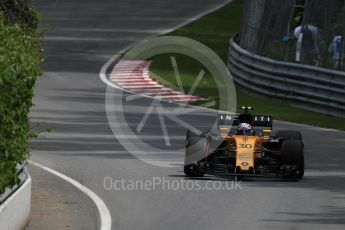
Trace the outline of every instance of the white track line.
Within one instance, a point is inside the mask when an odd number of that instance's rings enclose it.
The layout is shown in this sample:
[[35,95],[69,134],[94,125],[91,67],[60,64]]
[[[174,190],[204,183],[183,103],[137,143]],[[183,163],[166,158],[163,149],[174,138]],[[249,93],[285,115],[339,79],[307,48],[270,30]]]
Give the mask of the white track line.
[[172,32],[175,30],[180,28],[184,26],[201,18],[222,8],[223,7],[233,1],[234,0],[228,0],[224,2],[207,11],[202,12],[204,13],[199,14],[196,16],[170,29],[164,31],[164,34]]
[[33,165],[53,174],[58,177],[68,182],[74,186],[85,194],[93,201],[97,208],[99,213],[99,230],[111,230],[111,224],[112,222],[110,213],[106,205],[102,199],[92,191],[86,187],[75,180],[63,174],[52,169],[35,162],[29,160],[28,162],[32,165]]

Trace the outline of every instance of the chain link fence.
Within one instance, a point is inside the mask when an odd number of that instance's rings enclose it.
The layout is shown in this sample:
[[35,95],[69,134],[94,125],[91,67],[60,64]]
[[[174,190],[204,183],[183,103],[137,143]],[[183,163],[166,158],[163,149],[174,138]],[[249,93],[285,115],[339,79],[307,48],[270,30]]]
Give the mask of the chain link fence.
[[245,4],[240,33],[237,41],[241,47],[253,53],[279,60],[323,67],[341,70],[345,70],[345,43],[343,38],[345,37],[345,0],[249,0],[245,0]]

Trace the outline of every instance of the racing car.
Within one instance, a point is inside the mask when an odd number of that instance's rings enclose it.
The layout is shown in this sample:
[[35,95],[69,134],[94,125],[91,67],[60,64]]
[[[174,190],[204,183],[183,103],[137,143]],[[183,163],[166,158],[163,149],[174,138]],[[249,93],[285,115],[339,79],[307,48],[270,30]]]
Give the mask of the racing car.
[[285,130],[278,131],[273,136],[273,120],[272,116],[252,115],[249,111],[254,109],[251,107],[242,107],[245,113],[239,114],[231,114],[225,113],[217,115],[217,121],[215,126],[208,132],[198,135],[188,130],[186,139],[187,139],[185,154],[184,173],[189,177],[201,177],[207,174],[225,176],[275,176],[287,179],[302,179],[304,175],[304,145],[302,141],[302,136],[299,131]]

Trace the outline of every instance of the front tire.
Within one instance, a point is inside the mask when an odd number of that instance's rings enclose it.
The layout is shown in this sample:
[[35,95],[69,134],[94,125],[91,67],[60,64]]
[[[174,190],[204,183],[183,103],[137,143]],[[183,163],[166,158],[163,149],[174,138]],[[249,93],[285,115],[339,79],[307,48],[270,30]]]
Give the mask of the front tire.
[[204,176],[205,172],[202,171],[197,164],[200,160],[204,159],[206,154],[208,142],[206,138],[202,136],[198,136],[194,134],[190,131],[188,129],[187,134],[187,145],[186,143],[184,170],[185,175],[189,176],[190,177],[200,177]]
[[283,171],[283,177],[289,179],[294,178],[298,179],[302,179],[304,175],[304,160],[303,145],[302,141],[296,140],[285,140],[282,145],[281,152],[281,167],[292,167],[296,168],[292,171]]
[[200,170],[198,166],[194,164],[190,164],[192,165],[188,165],[184,166],[184,172],[186,176],[191,177],[203,177],[205,173],[204,172]]
[[297,140],[302,141],[302,135],[299,131],[285,130],[280,130],[282,131],[277,131],[276,136],[280,138],[283,138],[285,140]]

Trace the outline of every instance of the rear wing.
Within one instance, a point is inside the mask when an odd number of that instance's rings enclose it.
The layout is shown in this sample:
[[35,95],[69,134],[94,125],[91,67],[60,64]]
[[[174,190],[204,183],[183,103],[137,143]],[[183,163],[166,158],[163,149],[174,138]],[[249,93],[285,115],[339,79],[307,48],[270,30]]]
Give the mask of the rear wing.
[[254,128],[257,127],[264,127],[272,129],[273,125],[273,120],[272,116],[257,115],[245,114],[218,114],[217,117],[217,121],[218,127],[221,126],[237,126],[241,123],[247,123],[251,124]]
[[258,115],[254,115],[253,117],[253,121],[252,126],[257,127],[270,127],[272,130],[273,126],[273,120],[272,116],[266,116]]
[[235,126],[239,124],[238,119],[238,115],[234,114],[218,114],[217,117],[217,122],[218,126]]

